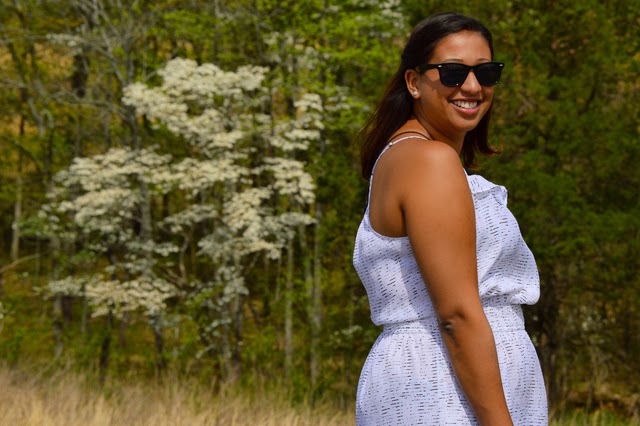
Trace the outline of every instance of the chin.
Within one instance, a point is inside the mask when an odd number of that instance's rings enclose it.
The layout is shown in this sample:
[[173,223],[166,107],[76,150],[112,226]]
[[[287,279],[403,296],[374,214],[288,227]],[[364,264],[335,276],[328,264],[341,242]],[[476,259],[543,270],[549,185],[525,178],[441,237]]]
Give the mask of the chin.
[[471,131],[477,127],[480,121],[480,119],[476,120],[472,121],[474,122],[469,122],[456,126],[455,127],[462,133],[466,133],[470,131]]

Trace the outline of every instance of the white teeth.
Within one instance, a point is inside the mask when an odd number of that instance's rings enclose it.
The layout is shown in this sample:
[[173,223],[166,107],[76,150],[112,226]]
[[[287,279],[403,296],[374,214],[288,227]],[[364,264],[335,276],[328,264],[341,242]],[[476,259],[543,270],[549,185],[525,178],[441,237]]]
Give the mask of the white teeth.
[[472,102],[458,101],[452,101],[453,104],[459,107],[466,109],[472,109],[476,107],[477,107],[478,103],[477,101]]

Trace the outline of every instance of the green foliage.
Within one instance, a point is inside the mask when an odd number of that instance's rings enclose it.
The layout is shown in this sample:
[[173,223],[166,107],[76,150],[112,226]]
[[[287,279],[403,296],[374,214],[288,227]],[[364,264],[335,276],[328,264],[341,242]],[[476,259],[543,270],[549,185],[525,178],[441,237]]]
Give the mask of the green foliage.
[[[366,296],[351,265],[353,239],[366,202],[366,183],[359,177],[357,148],[352,139],[399,63],[400,50],[410,27],[434,12],[454,10],[474,16],[493,30],[496,58],[507,64],[495,97],[491,139],[503,154],[484,161],[482,174],[509,189],[509,204],[538,263],[542,280],[542,301],[527,310],[527,325],[540,353],[552,400],[561,414],[563,403],[594,410],[600,404],[637,411],[638,386],[635,373],[640,369],[640,197],[640,137],[640,111],[635,105],[640,89],[640,3],[625,1],[430,1],[405,0],[398,2],[311,0],[282,2],[273,0],[127,2],[121,10],[106,1],[61,3],[53,1],[21,1],[0,10],[0,70],[0,205],[4,264],[8,264],[16,204],[22,207],[20,256],[38,255],[5,271],[0,301],[6,312],[0,333],[0,358],[9,361],[52,357],[51,342],[63,344],[63,356],[94,369],[106,335],[112,337],[112,375],[123,374],[128,370],[155,375],[157,351],[164,350],[170,369],[219,381],[233,378],[220,360],[230,355],[237,363],[240,383],[275,382],[291,387],[291,396],[302,399],[326,394],[340,400],[351,400],[361,365],[379,330],[370,323]],[[83,297],[70,298],[58,314],[35,290],[58,274],[97,271],[107,266],[80,239],[61,245],[46,231],[52,224],[37,214],[55,172],[67,168],[75,157],[100,155],[112,148],[154,146],[157,153],[181,159],[202,156],[201,151],[147,117],[137,117],[121,102],[123,87],[137,80],[155,86],[162,81],[157,71],[176,55],[216,64],[226,71],[250,64],[269,67],[264,83],[270,98],[256,103],[276,124],[301,118],[295,102],[312,93],[319,95],[324,109],[319,141],[290,157],[306,163],[318,190],[311,211],[318,223],[296,230],[292,259],[292,292],[287,293],[287,256],[274,263],[256,255],[243,264],[248,293],[221,340],[205,352],[198,321],[190,319],[220,289],[214,288],[189,305],[179,296],[169,300],[159,339],[151,324],[136,322],[138,313],[109,327],[100,319],[86,318]],[[199,254],[195,238],[215,232],[213,223],[201,222],[180,239],[154,226],[153,238],[181,246],[181,253],[166,257],[157,272],[178,284],[182,277],[214,277],[215,263]],[[191,200],[183,193],[162,194],[152,186],[151,223],[181,211]],[[293,316],[293,366],[287,379],[284,334],[288,302]],[[249,143],[257,161],[274,153],[257,142],[276,133],[267,129]],[[135,233],[140,231],[141,208],[135,207],[127,226]],[[311,357],[317,357],[321,374],[312,380]],[[274,210],[288,207],[288,198],[273,199]],[[584,424],[582,414],[572,414],[566,424]],[[63,335],[52,338],[52,324],[62,324]],[[614,424],[604,412],[593,424]],[[92,16],[88,3],[106,6]],[[313,282],[320,282],[320,302],[315,299]],[[202,194],[197,202],[212,202],[211,196]]]

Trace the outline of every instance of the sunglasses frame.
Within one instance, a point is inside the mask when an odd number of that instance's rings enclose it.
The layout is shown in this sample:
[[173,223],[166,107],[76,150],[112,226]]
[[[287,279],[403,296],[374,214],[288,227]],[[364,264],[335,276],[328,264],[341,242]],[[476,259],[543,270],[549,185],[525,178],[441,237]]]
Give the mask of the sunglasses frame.
[[[435,64],[422,64],[415,67],[414,70],[420,73],[432,69],[438,69],[441,84],[447,87],[457,87],[463,84],[468,77],[470,71],[473,70],[478,82],[483,86],[494,86],[500,81],[501,73],[505,64],[502,62],[497,62],[494,61],[490,62],[486,62],[472,66],[455,62]],[[466,68],[466,73],[463,80],[456,84],[445,84],[442,79],[442,72],[445,67],[451,66],[462,67]],[[489,84],[483,84],[478,77],[477,71],[479,68],[487,65],[498,66],[500,71],[500,73],[496,82]]]

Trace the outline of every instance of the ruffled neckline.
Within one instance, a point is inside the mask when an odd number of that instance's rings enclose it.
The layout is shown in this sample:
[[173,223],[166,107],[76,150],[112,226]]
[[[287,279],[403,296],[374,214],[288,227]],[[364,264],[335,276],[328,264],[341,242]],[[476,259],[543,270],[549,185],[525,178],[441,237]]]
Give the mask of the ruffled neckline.
[[477,174],[471,175],[467,174],[467,178],[471,192],[474,196],[482,198],[490,194],[493,194],[501,204],[507,205],[507,191],[505,187],[491,182],[482,176]]

